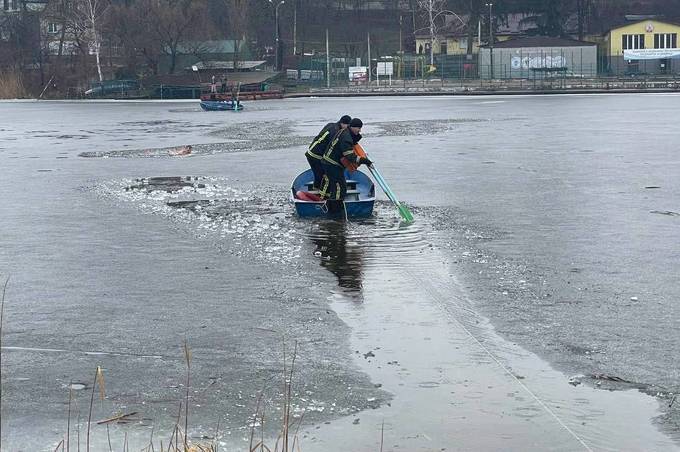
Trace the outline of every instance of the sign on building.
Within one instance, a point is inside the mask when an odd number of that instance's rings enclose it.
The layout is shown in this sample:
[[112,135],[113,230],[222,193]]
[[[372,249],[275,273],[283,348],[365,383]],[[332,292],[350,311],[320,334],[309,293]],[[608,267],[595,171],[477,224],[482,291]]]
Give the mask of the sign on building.
[[321,70],[300,70],[300,80],[305,81],[316,81],[323,80],[324,78],[324,72]]
[[641,60],[664,59],[680,59],[680,48],[668,48],[664,49],[636,49],[624,50],[624,60]]
[[562,68],[567,66],[566,58],[562,56],[539,55],[531,55],[513,56],[511,59],[511,65],[512,69],[525,69],[552,68]]
[[380,76],[392,76],[393,74],[393,62],[378,62],[377,65],[377,75]]

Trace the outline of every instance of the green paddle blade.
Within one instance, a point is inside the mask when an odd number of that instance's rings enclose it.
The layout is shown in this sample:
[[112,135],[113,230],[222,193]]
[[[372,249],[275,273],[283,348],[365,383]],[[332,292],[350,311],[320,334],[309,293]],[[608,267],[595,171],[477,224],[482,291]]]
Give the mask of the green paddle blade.
[[375,179],[379,186],[382,188],[386,195],[395,206],[398,210],[401,217],[406,221],[410,223],[414,221],[413,216],[407,207],[399,202],[394,194],[391,190],[379,171],[373,164],[368,167]]
[[401,216],[405,221],[409,222],[413,222],[414,220],[413,216],[409,210],[406,206],[400,203],[398,207],[398,210]]

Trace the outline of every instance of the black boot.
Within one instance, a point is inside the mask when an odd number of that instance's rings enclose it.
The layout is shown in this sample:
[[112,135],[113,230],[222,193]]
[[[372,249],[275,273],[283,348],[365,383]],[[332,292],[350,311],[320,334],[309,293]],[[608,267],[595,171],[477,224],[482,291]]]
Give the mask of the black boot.
[[326,205],[328,210],[328,214],[327,214],[329,218],[338,219],[345,219],[345,214],[344,201],[338,200],[327,200]]

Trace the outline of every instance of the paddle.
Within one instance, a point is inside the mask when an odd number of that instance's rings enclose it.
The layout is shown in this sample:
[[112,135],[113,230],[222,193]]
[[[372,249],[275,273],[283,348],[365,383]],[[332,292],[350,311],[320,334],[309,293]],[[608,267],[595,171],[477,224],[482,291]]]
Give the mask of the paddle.
[[378,184],[382,189],[386,195],[390,200],[397,208],[401,217],[406,221],[410,223],[414,221],[412,214],[406,206],[398,201],[396,197],[387,184],[381,174],[375,166],[375,164],[368,166],[368,167]]
[[238,101],[240,93],[240,86],[241,82],[238,82],[237,87],[237,89],[235,99],[232,99],[233,103],[233,107],[234,111],[238,111],[238,107],[239,101]]
[[[377,182],[390,200],[397,208],[401,217],[407,222],[413,222],[414,220],[413,216],[409,210],[404,204],[400,203],[385,181],[381,174],[375,166],[375,164],[372,164],[368,167]],[[363,148],[359,143],[355,143],[353,149],[355,154],[360,158],[366,158],[367,154]],[[350,171],[356,171],[356,166],[349,167]]]

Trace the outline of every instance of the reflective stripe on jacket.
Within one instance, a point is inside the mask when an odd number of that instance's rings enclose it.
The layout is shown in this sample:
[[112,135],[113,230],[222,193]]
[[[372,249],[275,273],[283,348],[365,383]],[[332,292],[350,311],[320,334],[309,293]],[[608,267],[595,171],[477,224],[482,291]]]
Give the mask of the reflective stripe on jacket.
[[310,145],[306,154],[310,157],[321,160],[323,155],[327,148],[331,139],[340,129],[339,123],[328,123],[319,133],[314,139]]
[[354,151],[354,141],[351,133],[349,129],[342,129],[336,133],[323,156],[323,163],[345,168],[341,162],[343,157],[352,163],[357,162],[358,158]]

